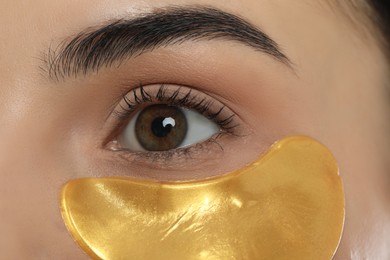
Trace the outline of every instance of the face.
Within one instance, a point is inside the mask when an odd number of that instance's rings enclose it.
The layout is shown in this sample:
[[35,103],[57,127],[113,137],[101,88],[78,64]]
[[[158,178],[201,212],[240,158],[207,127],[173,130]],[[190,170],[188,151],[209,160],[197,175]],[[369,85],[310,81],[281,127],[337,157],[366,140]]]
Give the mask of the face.
[[[0,11],[2,28],[0,50],[0,141],[0,227],[3,235],[0,239],[0,252],[10,258],[88,259],[69,235],[62,221],[58,204],[61,187],[69,180],[86,177],[127,176],[160,181],[200,179],[223,174],[240,168],[259,157],[274,142],[288,135],[307,135],[319,140],[331,150],[338,161],[346,195],[346,219],[343,237],[335,258],[387,258],[390,254],[386,245],[390,231],[389,182],[386,162],[388,125],[384,122],[388,116],[386,84],[388,70],[384,56],[373,36],[324,3],[261,0],[225,1],[147,1],[106,0],[60,1],[39,0],[32,3],[24,1],[5,1]],[[134,19],[162,8],[172,11],[172,5],[178,10],[191,9],[197,12],[209,7],[241,17],[242,30],[234,35],[227,33],[217,37],[212,34],[153,44],[154,48],[144,46],[116,59],[102,59],[115,55],[115,49],[90,57],[74,52],[80,45],[72,45],[72,39],[82,32],[82,39],[92,39],[89,43],[96,43],[101,35],[93,39],[90,32],[121,19]],[[243,37],[243,29],[256,29],[255,38]],[[122,40],[117,50],[127,42]],[[152,129],[142,127],[153,125]]]

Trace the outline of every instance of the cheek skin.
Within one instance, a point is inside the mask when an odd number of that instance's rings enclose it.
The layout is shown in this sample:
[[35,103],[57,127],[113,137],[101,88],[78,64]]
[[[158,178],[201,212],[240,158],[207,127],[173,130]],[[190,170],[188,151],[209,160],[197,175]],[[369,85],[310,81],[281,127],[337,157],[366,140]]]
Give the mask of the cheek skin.
[[[41,27],[42,31],[37,28],[31,28],[25,23],[37,25],[37,20],[41,15],[34,16],[34,8],[29,9],[31,13],[20,3],[6,1],[2,7],[0,18],[2,24],[7,24],[3,29],[1,41],[0,54],[0,76],[1,80],[0,93],[0,121],[2,126],[0,132],[1,139],[0,158],[0,229],[4,233],[0,237],[0,246],[1,258],[8,259],[43,259],[47,258],[64,259],[88,259],[79,249],[74,249],[74,244],[63,225],[58,209],[58,190],[62,183],[68,179],[69,174],[63,162],[55,160],[57,151],[55,144],[57,140],[52,138],[52,131],[61,131],[50,124],[55,113],[53,107],[46,109],[44,105],[52,86],[48,87],[41,83],[37,74],[38,68],[38,56],[41,40],[46,41],[51,34]],[[16,21],[12,17],[16,15],[21,18]]]
[[[58,209],[58,203],[59,197],[58,190],[61,185],[68,180],[74,170],[67,163],[67,156],[51,145],[59,140],[48,131],[43,137],[42,129],[33,129],[37,121],[25,119],[23,124],[18,124],[18,130],[8,133],[8,139],[2,141],[2,145],[8,147],[7,151],[2,151],[1,158],[6,158],[6,162],[2,161],[1,180],[0,229],[7,232],[7,236],[2,236],[0,241],[2,256],[6,259],[40,259],[54,256],[58,259],[88,259],[81,251],[72,249],[76,249],[63,224]],[[24,129],[30,129],[27,135]],[[58,241],[50,244],[49,241]]]
[[[329,15],[315,18],[316,13],[309,12],[298,20],[290,20],[291,15],[300,15],[298,9],[290,10],[283,8],[281,19],[272,21],[272,26],[279,27],[282,31],[274,29],[279,32],[289,32],[285,35],[292,38],[295,43],[299,43],[299,47],[293,44],[287,46],[294,57],[291,59],[299,61],[300,73],[300,87],[304,87],[306,91],[315,90],[305,97],[318,103],[311,104],[306,101],[300,104],[299,116],[308,113],[302,110],[312,111],[312,120],[304,120],[306,124],[305,131],[309,131],[329,146],[339,161],[346,191],[346,224],[343,239],[335,259],[347,259],[351,257],[362,258],[387,258],[390,253],[385,245],[388,240],[389,226],[390,222],[388,196],[389,184],[387,176],[388,170],[383,155],[388,154],[387,142],[388,138],[389,126],[384,121],[388,114],[386,89],[382,87],[388,76],[388,67],[382,52],[372,39],[365,39],[365,43],[357,39],[354,31],[348,27],[339,27],[343,20],[335,19],[329,19]],[[274,3],[282,7],[282,1]]]

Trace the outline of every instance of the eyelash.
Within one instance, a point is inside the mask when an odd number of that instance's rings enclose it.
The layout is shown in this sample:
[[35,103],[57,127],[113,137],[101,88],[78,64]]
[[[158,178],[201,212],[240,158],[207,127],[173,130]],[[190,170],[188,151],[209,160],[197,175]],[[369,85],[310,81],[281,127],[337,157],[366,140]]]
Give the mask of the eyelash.
[[[133,115],[138,109],[138,107],[157,103],[166,104],[172,106],[183,107],[194,110],[198,112],[214,122],[220,127],[223,132],[231,134],[235,134],[234,129],[239,125],[234,123],[235,114],[231,113],[225,117],[221,116],[226,107],[225,105],[221,104],[219,108],[215,112],[211,112],[211,107],[214,102],[210,97],[204,97],[197,101],[196,100],[199,94],[193,94],[194,90],[190,88],[185,93],[183,97],[179,97],[182,92],[183,87],[178,87],[171,95],[167,94],[167,85],[161,84],[157,92],[153,97],[142,85],[139,88],[131,90],[132,91],[122,97],[127,106],[123,107],[121,111],[116,111],[116,114],[120,121],[125,121]],[[129,93],[133,97],[133,101],[128,98]]]
[[136,155],[142,157],[142,159],[151,159],[155,162],[157,160],[167,160],[182,156],[191,156],[192,149],[201,145],[211,143],[216,144],[223,151],[222,145],[216,140],[225,135],[229,135],[238,136],[235,129],[240,126],[237,122],[235,113],[231,111],[223,104],[213,98],[202,92],[192,88],[181,86],[177,86],[161,84],[156,91],[150,91],[145,87],[141,85],[127,93],[123,96],[118,109],[113,112],[119,121],[116,133],[121,131],[138,111],[150,105],[157,104],[164,104],[172,106],[183,107],[196,111],[215,123],[220,127],[221,131],[207,141],[186,147],[174,149],[162,152],[151,151],[139,152],[129,152],[128,150],[117,147],[110,150],[122,151],[122,157],[127,157],[131,155]]

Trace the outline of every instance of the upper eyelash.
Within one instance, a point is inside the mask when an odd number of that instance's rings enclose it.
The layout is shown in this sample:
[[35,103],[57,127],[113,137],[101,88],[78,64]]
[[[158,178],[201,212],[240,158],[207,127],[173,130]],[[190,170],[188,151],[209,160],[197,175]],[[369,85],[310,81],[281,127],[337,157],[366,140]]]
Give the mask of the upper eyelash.
[[[117,110],[116,114],[121,120],[125,120],[133,113],[137,110],[138,106],[156,101],[159,102],[166,103],[173,106],[183,106],[189,109],[195,110],[220,126],[223,131],[229,133],[234,134],[234,130],[239,124],[233,124],[235,114],[233,113],[223,118],[219,118],[226,106],[222,105],[216,112],[210,112],[210,107],[215,103],[211,100],[207,100],[205,97],[196,102],[197,97],[190,88],[183,97],[179,97],[182,87],[178,86],[176,90],[171,94],[167,96],[167,89],[165,85],[161,84],[156,94],[152,95],[141,85],[137,88],[133,89],[122,97],[126,104],[126,107],[120,106],[124,110],[119,112]],[[133,100],[128,99],[130,94],[133,98]]]

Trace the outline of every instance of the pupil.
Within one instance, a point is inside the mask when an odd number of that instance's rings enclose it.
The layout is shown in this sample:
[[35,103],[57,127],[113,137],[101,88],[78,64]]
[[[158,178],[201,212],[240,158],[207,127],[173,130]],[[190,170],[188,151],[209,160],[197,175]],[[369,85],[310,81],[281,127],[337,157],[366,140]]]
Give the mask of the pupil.
[[[171,131],[173,127],[174,123],[174,121],[172,118],[158,117],[157,118],[153,120],[151,126],[151,130],[154,135],[158,137],[166,137]],[[172,121],[173,123],[167,123],[167,121]]]

